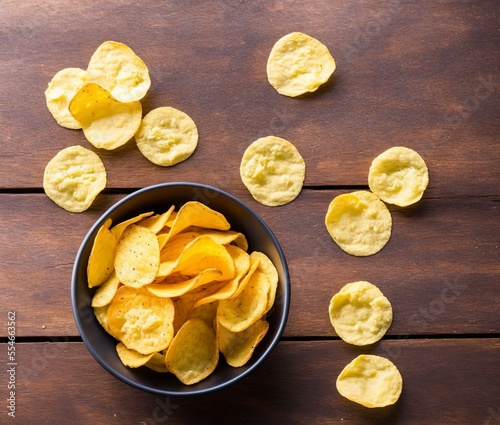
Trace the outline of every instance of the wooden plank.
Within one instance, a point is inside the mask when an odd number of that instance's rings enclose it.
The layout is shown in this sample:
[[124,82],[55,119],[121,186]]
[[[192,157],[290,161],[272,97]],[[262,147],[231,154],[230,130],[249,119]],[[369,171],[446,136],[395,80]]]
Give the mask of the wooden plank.
[[[81,132],[59,128],[47,111],[43,94],[48,82],[59,69],[72,66],[85,68],[93,51],[105,39],[115,39],[129,44],[149,65],[154,84],[143,103],[145,113],[157,106],[171,105],[190,113],[200,129],[200,144],[191,159],[173,168],[158,168],[142,157],[133,142],[114,152],[99,151],[108,170],[110,188],[141,187],[161,181],[184,180],[200,181],[233,191],[243,189],[237,172],[243,151],[254,139],[272,133],[296,143],[307,164],[307,186],[366,184],[369,165],[374,156],[393,145],[406,145],[420,151],[431,169],[431,196],[454,194],[498,194],[500,148],[496,140],[499,132],[499,66],[498,1],[489,0],[461,3],[442,1],[401,2],[397,0],[352,2],[245,1],[167,2],[143,1],[139,10],[136,4],[113,0],[92,8],[91,4],[61,0],[48,3],[3,1],[1,17],[0,88],[0,188],[41,187],[44,165],[61,149],[74,143],[89,146]],[[334,79],[313,95],[295,100],[278,95],[266,80],[265,65],[271,46],[282,35],[297,30],[312,34],[329,46],[338,63]]]
[[[442,339],[395,341],[383,341],[375,346],[363,349],[349,346],[341,341],[282,341],[258,370],[229,388],[208,395],[184,398],[160,396],[146,393],[122,383],[100,367],[81,343],[17,343],[16,348],[18,363],[16,371],[16,420],[21,423],[50,424],[65,419],[76,425],[93,423],[180,424],[197,423],[201,420],[205,424],[273,424],[277,423],[298,424],[436,424],[497,424],[499,415],[500,371],[498,360],[500,352],[500,340],[495,339]],[[402,394],[396,405],[386,408],[368,409],[353,403],[340,396],[335,389],[335,381],[342,368],[361,353],[375,354],[390,358],[401,372],[404,381]],[[4,404],[2,415],[6,418],[7,386],[2,384],[0,391]],[[2,359],[6,350],[5,344],[1,344]]]
[[[498,224],[498,197],[425,199],[415,207],[407,209],[391,208],[393,219],[393,235],[382,251],[372,257],[353,257],[340,250],[330,238],[324,225],[324,218],[329,202],[342,191],[305,190],[294,202],[286,206],[272,209],[258,204],[245,192],[234,193],[256,210],[269,225],[282,245],[289,265],[292,283],[291,311],[286,331],[286,336],[334,336],[327,314],[329,300],[347,282],[366,279],[379,286],[393,304],[394,322],[390,330],[391,335],[459,334],[500,333],[498,317],[500,267],[498,263],[498,242],[500,238]],[[89,228],[105,209],[125,195],[102,195],[87,213],[71,214],[57,207],[44,194],[1,194],[0,199],[0,288],[2,295],[0,317],[8,310],[18,311],[18,335],[77,335],[70,306],[70,282],[73,263],[80,244]]]

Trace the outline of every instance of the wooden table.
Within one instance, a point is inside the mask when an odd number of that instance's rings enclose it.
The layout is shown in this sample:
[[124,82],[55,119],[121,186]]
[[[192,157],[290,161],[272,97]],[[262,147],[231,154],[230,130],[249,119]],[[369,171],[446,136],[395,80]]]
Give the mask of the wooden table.
[[[453,1],[446,0],[280,1],[81,1],[60,0],[48,2],[3,0],[0,12],[0,249],[1,423],[38,424],[160,424],[235,424],[500,424],[500,268],[499,264],[500,4],[497,0]],[[109,206],[137,188],[168,181],[201,182],[221,188],[248,203],[269,224],[283,246],[291,271],[292,299],[289,320],[281,341],[262,367],[232,387],[209,395],[186,398],[161,397],[134,389],[111,376],[95,361],[79,338],[70,306],[70,277],[76,252],[89,227]],[[93,51],[105,40],[122,41],[134,49],[149,66],[153,84],[143,103],[144,113],[158,106],[172,106],[187,112],[197,124],[201,138],[196,152],[186,161],[168,169],[155,166],[141,155],[133,141],[115,151],[97,151],[84,139],[82,132],[59,128],[45,106],[44,90],[54,74],[64,67],[85,67]],[[372,257],[357,258],[340,251],[326,231],[323,220],[329,203],[337,194],[367,188],[367,174],[372,158],[395,144],[413,148],[423,156],[430,170],[430,184],[421,202],[410,208],[389,207],[393,217],[393,235],[384,249]],[[269,208],[254,201],[239,179],[239,164],[244,150],[254,139],[273,134],[294,142],[307,163],[306,185],[298,198],[286,206]],[[276,39],[292,31],[303,31],[328,45],[338,65],[332,80],[313,94],[295,99],[280,96],[266,81],[266,59]],[[346,344],[335,334],[327,315],[329,300],[345,283],[365,279],[379,286],[394,306],[394,321],[387,335],[378,344],[360,349]],[[76,143],[98,152],[108,171],[108,186],[87,212],[71,214],[54,205],[42,191],[44,165],[60,150]],[[405,385],[399,402],[390,408],[368,409],[342,398],[335,389],[336,376],[350,360],[360,353],[373,353],[388,357],[400,368]],[[9,365],[8,312],[15,312],[15,367]],[[9,417],[10,384],[15,384],[15,419]]]

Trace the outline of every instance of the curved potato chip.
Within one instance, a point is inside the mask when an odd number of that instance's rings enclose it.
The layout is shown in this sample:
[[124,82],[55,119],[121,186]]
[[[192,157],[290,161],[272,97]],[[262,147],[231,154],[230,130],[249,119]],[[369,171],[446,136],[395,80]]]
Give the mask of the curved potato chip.
[[258,269],[268,277],[270,281],[270,289],[268,295],[268,299],[267,306],[265,312],[266,313],[271,309],[274,304],[275,299],[279,280],[278,272],[276,268],[273,263],[266,254],[258,251],[253,251],[250,256],[259,260]]
[[271,285],[269,278],[257,269],[252,275],[242,292],[237,297],[233,297],[225,300],[220,300],[217,313],[217,319],[221,325],[233,332],[239,332],[243,331],[249,327],[262,317],[265,313],[268,301],[268,295]]
[[413,150],[405,147],[392,147],[379,155],[373,160],[369,170],[369,174],[368,181],[370,189],[385,202],[403,207],[416,203],[420,200],[428,184],[428,170],[425,162],[419,154]]
[[294,145],[286,140],[273,136],[267,136],[254,141],[244,152],[240,166],[240,174],[242,181],[255,200],[267,206],[278,206],[286,204],[294,200],[301,192],[305,176],[305,163],[302,157]]
[[189,314],[188,319],[200,319],[205,321],[208,325],[213,326],[215,325],[217,312],[218,302],[211,302],[207,303],[197,306],[195,305]]
[[183,112],[171,107],[159,107],[149,112],[142,120],[140,127],[135,135],[135,139],[138,147],[141,152],[148,160],[157,165],[162,166],[172,166],[185,160],[191,156],[197,147],[198,139],[198,133],[197,128],[194,122],[188,115]]
[[209,268],[202,271],[195,277],[187,280],[176,283],[153,283],[144,287],[153,294],[159,297],[169,298],[178,297],[198,287],[215,280],[219,279],[222,274],[217,268]]
[[146,289],[121,286],[110,304],[107,313],[108,325],[111,332],[115,337],[125,344],[127,348],[132,349],[142,354],[151,354],[166,349],[172,341],[173,335],[173,324],[175,312],[172,300],[168,298],[159,298],[149,293]]
[[219,349],[224,356],[228,364],[233,367],[240,367],[245,365],[251,357],[256,347],[266,334],[269,328],[268,322],[264,319],[260,319],[244,331],[240,332],[232,332],[228,330],[223,326],[218,323],[217,332],[218,330]]
[[201,381],[211,374],[215,369],[218,363],[219,356],[219,352],[215,330],[201,319],[190,319],[184,323],[174,338],[167,351],[166,358],[166,363],[168,371],[172,373],[183,383],[187,385],[191,385]]
[[336,64],[327,47],[316,39],[300,32],[294,32],[280,38],[273,47],[270,53],[267,64],[267,75],[269,83],[281,94],[292,97],[298,96],[308,92],[313,92],[321,85],[328,81],[336,68]]
[[69,107],[71,114],[82,126],[83,132],[86,138],[94,147],[102,149],[111,150],[118,148],[128,142],[134,135],[140,126],[142,115],[142,106],[139,101],[126,103],[120,102],[113,98],[109,92],[102,87],[95,83],[86,83],[75,95],[71,101]]
[[233,231],[231,230],[221,231],[210,229],[195,228],[194,232],[201,236],[201,235],[210,236],[213,240],[222,245],[226,245],[233,244],[245,251],[249,250],[248,249],[248,243],[246,238],[244,234],[239,232]]
[[329,312],[330,320],[336,332],[345,342],[359,346],[373,344],[382,338],[391,325],[392,321],[392,307],[389,301],[375,285],[365,281],[358,281],[346,285],[336,294],[332,297],[329,307]]
[[121,342],[119,342],[116,347],[117,353],[122,363],[126,366],[132,368],[136,368],[144,365],[151,360],[155,353],[147,354],[147,355],[139,353],[137,351],[129,349]]
[[70,129],[80,129],[81,125],[71,114],[69,110],[69,104],[74,96],[85,83],[87,79],[87,72],[79,68],[66,68],[57,72],[49,83],[45,93],[47,107],[54,118],[60,126]]
[[88,79],[100,85],[110,92],[113,97],[119,101],[124,103],[138,101],[144,97],[149,89],[151,84],[148,68],[141,58],[135,54],[133,50],[125,44],[113,41],[106,41],[99,46],[91,57],[87,69],[89,75]]
[[98,230],[94,240],[89,258],[87,267],[88,287],[91,288],[103,284],[111,275],[114,270],[114,261],[117,243],[117,239],[109,229],[111,225],[112,221],[109,217]]
[[153,233],[157,234],[164,229],[165,225],[169,218],[175,207],[172,205],[167,211],[161,214],[155,216],[151,216],[143,219],[138,222],[138,225],[150,229]]
[[81,146],[76,145],[65,148],[55,155],[49,162],[46,167],[44,172],[43,187],[47,196],[59,206],[64,209],[71,212],[83,212],[89,208],[99,193],[105,188],[107,179],[106,171],[104,165],[98,155],[91,151]]
[[325,224],[330,235],[337,244],[347,253],[357,256],[365,256],[372,255],[380,251],[390,239],[392,226],[392,217],[385,204],[373,193],[366,191],[357,191],[350,193],[342,194],[333,199],[329,206],[325,219]]
[[159,244],[156,235],[150,230],[135,224],[131,224],[124,231],[117,245],[114,264],[117,277],[125,286],[138,287],[144,286],[153,282],[156,276],[159,266],[160,259]]
[[336,385],[338,392],[345,398],[369,408],[379,407],[383,407],[394,404],[398,400],[402,390],[402,377],[396,366],[389,360],[383,357],[372,355],[360,355],[345,367],[337,378]]
[[130,224],[134,224],[139,222],[140,221],[144,218],[151,216],[154,212],[150,211],[152,212],[143,213],[131,218],[117,224],[111,228],[111,231],[115,236],[118,241],[121,237],[124,231]]
[[120,282],[114,271],[110,276],[99,288],[93,296],[91,306],[94,307],[101,307],[109,304],[112,300],[119,286]]
[[151,359],[143,366],[145,366],[157,372],[162,373],[167,373],[168,371],[165,362],[165,355],[164,355],[160,353],[155,353]]

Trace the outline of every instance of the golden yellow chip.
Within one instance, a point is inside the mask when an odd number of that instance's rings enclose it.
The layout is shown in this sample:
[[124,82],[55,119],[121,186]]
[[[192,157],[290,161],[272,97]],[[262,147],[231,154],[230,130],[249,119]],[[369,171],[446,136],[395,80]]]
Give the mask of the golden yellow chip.
[[109,277],[99,288],[93,296],[91,306],[94,307],[102,307],[109,304],[112,300],[119,286],[120,282],[114,271]]
[[370,408],[383,407],[394,404],[399,399],[402,389],[402,377],[396,366],[389,360],[383,357],[372,355],[360,355],[345,367],[337,378],[336,385],[338,392],[344,397],[354,402]]
[[64,209],[71,212],[83,212],[89,208],[98,194],[105,188],[107,177],[105,167],[98,155],[91,151],[80,146],[71,146],[62,150],[50,160],[45,169],[43,183],[44,190],[48,197],[59,206]]
[[154,214],[151,210],[150,212],[139,214],[139,215],[126,220],[117,224],[111,228],[111,231],[114,235],[117,240],[118,241],[127,227],[132,224],[137,223],[143,219],[152,215]]
[[49,83],[45,93],[46,103],[50,112],[59,125],[66,128],[73,129],[80,129],[81,125],[71,114],[69,110],[69,104],[74,96],[85,83],[87,79],[87,72],[79,68],[65,68],[56,73]]
[[134,288],[126,286],[121,286],[110,304],[107,313],[107,319],[109,328],[112,334],[129,348],[143,354],[150,354],[166,349],[171,342],[173,337],[174,305],[171,299],[156,297],[143,288]]
[[198,133],[197,128],[194,122],[186,113],[171,107],[159,107],[149,112],[143,119],[135,137],[137,145],[142,154],[150,161],[157,165],[164,166],[171,166],[181,162],[190,157],[197,147],[198,139]]
[[126,228],[117,244],[114,266],[118,279],[125,285],[133,287],[140,287],[152,283],[156,276],[159,266],[160,259],[159,244],[156,235],[150,230],[135,224],[131,224]]
[[245,330],[257,321],[265,314],[268,302],[268,295],[271,288],[271,284],[269,278],[257,269],[252,275],[242,292],[236,297],[232,297],[225,300],[220,300],[217,313],[217,319],[221,325],[233,332],[240,332]]
[[392,147],[379,155],[373,160],[369,170],[369,175],[368,180],[370,189],[385,202],[403,207],[416,203],[420,200],[428,184],[428,170],[425,162],[421,156],[413,150],[405,147]]
[[111,225],[112,221],[109,217],[98,230],[94,240],[89,258],[87,267],[88,287],[90,288],[101,285],[103,283],[109,278],[114,270],[114,260],[117,243],[118,242],[114,235],[109,228]]
[[268,322],[264,319],[260,319],[244,331],[235,333],[228,330],[223,326],[219,324],[217,328],[218,333],[219,347],[221,352],[224,356],[228,364],[233,367],[240,367],[245,365],[251,357],[256,347],[266,334],[269,328]]
[[308,92],[313,92],[328,80],[333,73],[336,67],[334,59],[326,46],[316,39],[308,35],[298,32],[293,32],[283,37],[276,42],[270,53],[267,64],[267,75],[269,83],[281,94],[292,97],[298,96]]
[[219,352],[215,330],[203,320],[199,319],[190,319],[184,323],[174,338],[167,351],[166,358],[166,363],[168,371],[174,374],[182,382],[187,385],[192,385],[202,380],[211,374],[215,369],[218,363],[219,356]]
[[266,313],[271,309],[274,304],[277,289],[279,280],[278,272],[272,261],[264,253],[257,251],[253,251],[250,256],[259,260],[258,266],[257,270],[261,271],[263,273],[269,278],[270,284],[270,289],[268,295],[268,299],[267,306],[265,312]]
[[87,67],[88,79],[100,85],[112,94],[112,96],[119,101],[124,103],[138,101],[144,97],[149,89],[151,84],[148,68],[141,58],[136,55],[134,51],[123,43],[112,41],[106,41],[99,46],[92,56]]
[[157,296],[167,298],[179,297],[190,291],[191,291],[207,283],[211,282],[220,278],[222,274],[217,268],[209,268],[202,271],[193,278],[173,283],[169,282],[155,283],[150,284],[145,287],[148,291]]
[[342,194],[333,199],[329,206],[325,219],[325,224],[329,233],[335,242],[347,253],[357,256],[365,256],[372,255],[380,251],[386,244],[390,238],[392,226],[392,217],[385,204],[373,193],[366,191],[358,191],[350,193]]
[[157,372],[162,373],[167,373],[168,371],[166,367],[165,360],[165,355],[164,355],[160,353],[155,353],[151,359],[143,366],[145,366]]
[[75,95],[69,104],[69,109],[73,117],[81,124],[83,132],[87,140],[95,147],[108,150],[113,150],[127,143],[134,135],[140,126],[142,115],[142,107],[139,101],[124,103],[120,102],[113,98],[109,92],[97,84],[93,83],[86,83]]
[[336,294],[332,297],[329,307],[329,312],[330,320],[336,332],[345,342],[359,346],[373,344],[382,338],[391,325],[392,321],[392,307],[389,301],[375,285],[365,281],[358,281],[346,285]]
[[116,347],[117,354],[124,365],[131,368],[136,368],[144,365],[152,359],[155,353],[145,355],[138,352],[134,350],[129,349],[121,342],[119,342]]
[[305,176],[305,162],[296,147],[291,143],[279,137],[269,136],[258,139],[245,149],[240,166],[240,174],[242,181],[255,200],[267,206],[278,206],[286,204],[294,200],[301,192]]

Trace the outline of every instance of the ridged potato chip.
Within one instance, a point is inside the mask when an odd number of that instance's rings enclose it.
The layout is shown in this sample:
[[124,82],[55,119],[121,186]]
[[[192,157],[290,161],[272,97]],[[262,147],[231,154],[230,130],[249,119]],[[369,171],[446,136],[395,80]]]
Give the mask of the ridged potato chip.
[[255,200],[266,206],[280,206],[291,202],[298,196],[302,189],[305,176],[305,162],[296,147],[291,143],[281,138],[273,136],[260,138],[247,147],[243,155],[240,167],[240,175],[243,183]]
[[150,230],[135,224],[131,224],[126,228],[117,244],[114,265],[115,270],[119,281],[125,285],[136,288],[144,286],[153,282],[158,272],[160,261],[160,253],[158,240],[155,234]]
[[74,96],[87,81],[87,72],[79,68],[66,68],[57,72],[49,83],[45,92],[46,104],[50,112],[58,124],[63,127],[70,129],[80,129],[81,125],[71,114],[69,110],[69,105]]
[[219,324],[217,328],[220,352],[223,354],[228,364],[233,367],[240,367],[245,365],[251,357],[256,347],[266,334],[269,328],[268,322],[264,319],[260,319],[244,331],[240,332],[232,332],[228,330],[223,326]]
[[357,256],[368,256],[379,252],[386,244],[390,238],[392,226],[392,217],[385,204],[374,194],[368,191],[357,191],[350,193],[342,194],[333,199],[329,206],[325,219],[325,225],[331,237],[345,252]]
[[318,87],[327,82],[333,73],[336,67],[334,59],[325,45],[316,39],[308,35],[298,32],[294,32],[284,36],[276,42],[270,53],[267,64],[267,75],[269,83],[281,94],[286,96],[295,97],[308,92],[314,92]]
[[190,319],[183,324],[167,350],[166,359],[167,370],[172,373],[182,382],[187,385],[192,385],[202,380],[211,374],[215,369],[218,363],[219,357],[219,352],[215,330],[203,320],[199,319]]
[[98,155],[91,151],[80,146],[76,145],[65,148],[56,154],[49,162],[46,166],[44,173],[43,186],[45,192],[49,198],[62,208],[70,212],[82,212],[88,209],[92,204],[97,196],[106,187],[107,175],[104,165]]
[[157,165],[162,166],[172,166],[185,160],[191,156],[197,147],[198,139],[198,133],[197,128],[194,122],[186,113],[171,107],[160,107],[151,111],[143,118],[140,126],[135,135],[135,139],[138,147],[141,152],[148,160]]
[[383,294],[377,286],[365,281],[358,281],[347,284],[336,294],[332,297],[329,307],[329,315],[331,323],[338,335],[346,342],[351,344],[360,346],[372,344],[376,342],[382,338],[391,325],[392,321],[392,307],[389,301]]
[[166,349],[170,344],[174,335],[173,323],[175,313],[172,299],[156,297],[143,288],[135,288],[122,286],[117,291],[115,296],[109,306],[107,313],[107,319],[110,330],[126,347],[146,355]]
[[379,155],[373,160],[369,170],[369,174],[368,181],[370,189],[385,202],[403,207],[416,203],[420,200],[428,184],[429,179],[428,174],[428,169],[424,160],[418,153],[411,149],[404,147],[397,146],[389,149]]
[[117,100],[104,88],[95,83],[85,83],[75,95],[71,101],[69,106],[69,110],[73,117],[81,124],[83,132],[86,138],[94,147],[102,149],[111,150],[118,148],[128,142],[134,135],[137,131],[140,125],[142,116],[142,106],[139,101],[124,103]]
[[383,357],[372,355],[360,355],[345,367],[339,375],[336,382],[336,386],[339,393],[345,398],[369,408],[383,407],[391,405],[397,402],[402,391],[403,380],[399,371],[395,365],[389,360]]
[[125,44],[113,41],[105,41],[95,51],[90,60],[87,69],[88,75],[88,80],[97,83],[108,91],[117,100],[124,103],[138,101],[145,96],[151,85],[151,81],[148,68],[141,58],[135,54],[133,50]]

